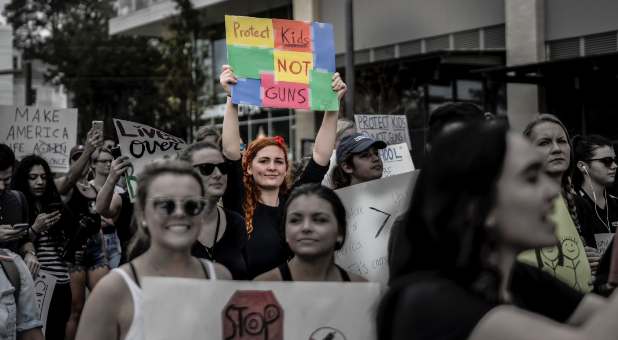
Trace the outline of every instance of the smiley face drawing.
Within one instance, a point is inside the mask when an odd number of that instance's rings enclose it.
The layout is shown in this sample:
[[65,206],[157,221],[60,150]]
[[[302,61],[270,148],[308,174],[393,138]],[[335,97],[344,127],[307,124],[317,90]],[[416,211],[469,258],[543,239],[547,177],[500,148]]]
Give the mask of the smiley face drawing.
[[564,267],[573,270],[575,281],[575,289],[582,290],[577,275],[577,269],[581,261],[579,258],[580,254],[580,250],[578,245],[577,240],[572,237],[566,237],[561,243],[562,250],[565,260]]

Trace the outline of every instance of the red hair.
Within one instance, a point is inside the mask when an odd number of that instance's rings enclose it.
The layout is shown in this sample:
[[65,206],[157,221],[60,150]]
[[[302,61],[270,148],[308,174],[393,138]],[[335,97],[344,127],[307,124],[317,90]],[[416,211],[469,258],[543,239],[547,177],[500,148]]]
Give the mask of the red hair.
[[[288,148],[283,138],[279,136],[267,137],[259,138],[251,142],[244,153],[242,162],[243,172],[244,196],[243,207],[247,232],[250,238],[253,231],[253,219],[255,208],[260,199],[261,193],[260,188],[257,186],[253,177],[248,171],[254,158],[260,150],[268,146],[278,146],[283,152],[286,165],[286,170],[289,169],[289,162],[287,157],[288,153]],[[289,190],[288,176],[286,175],[283,182],[279,188],[279,193],[285,193]]]

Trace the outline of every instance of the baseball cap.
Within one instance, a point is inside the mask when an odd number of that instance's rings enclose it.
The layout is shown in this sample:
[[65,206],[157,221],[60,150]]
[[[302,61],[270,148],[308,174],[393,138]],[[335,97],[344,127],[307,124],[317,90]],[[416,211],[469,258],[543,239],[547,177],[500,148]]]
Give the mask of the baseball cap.
[[348,156],[362,152],[374,146],[378,149],[383,149],[387,147],[387,145],[384,141],[376,140],[369,136],[357,132],[344,137],[340,142],[337,148],[336,153],[337,163],[339,163],[346,159]]
[[70,159],[75,159],[75,157],[79,157],[84,151],[85,149],[84,145],[78,144],[80,145],[76,145],[70,149]]

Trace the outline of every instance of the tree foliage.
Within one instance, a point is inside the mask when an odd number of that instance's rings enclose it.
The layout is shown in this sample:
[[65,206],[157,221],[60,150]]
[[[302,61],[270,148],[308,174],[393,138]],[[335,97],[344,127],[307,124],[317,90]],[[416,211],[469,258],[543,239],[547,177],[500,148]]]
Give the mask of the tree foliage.
[[114,135],[111,118],[132,120],[162,128],[181,137],[186,137],[187,128],[192,120],[191,113],[197,113],[196,101],[198,89],[204,84],[203,76],[192,71],[194,62],[192,47],[199,30],[198,14],[188,0],[177,0],[181,13],[170,25],[171,38],[118,35],[110,36],[108,32],[108,22],[115,14],[113,0],[14,0],[5,7],[5,13],[15,32],[14,45],[22,51],[25,58],[39,59],[49,66],[46,78],[51,83],[64,85],[69,92],[73,107],[78,108],[80,116],[80,135],[84,135],[93,119],[105,120],[107,135]]

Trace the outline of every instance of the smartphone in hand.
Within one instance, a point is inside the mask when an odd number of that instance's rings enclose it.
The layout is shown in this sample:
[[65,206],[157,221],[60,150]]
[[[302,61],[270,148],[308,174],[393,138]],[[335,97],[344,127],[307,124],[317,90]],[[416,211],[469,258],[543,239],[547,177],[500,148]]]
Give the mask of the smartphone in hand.
[[96,120],[92,121],[92,128],[99,131],[101,135],[103,132],[104,122],[99,120]]
[[63,208],[63,204],[59,202],[54,202],[52,203],[51,203],[44,209],[46,213],[50,213],[61,210]]
[[11,227],[15,230],[19,230],[21,232],[26,232],[28,230],[29,226],[29,224],[27,223],[18,223],[16,224],[15,224]]

